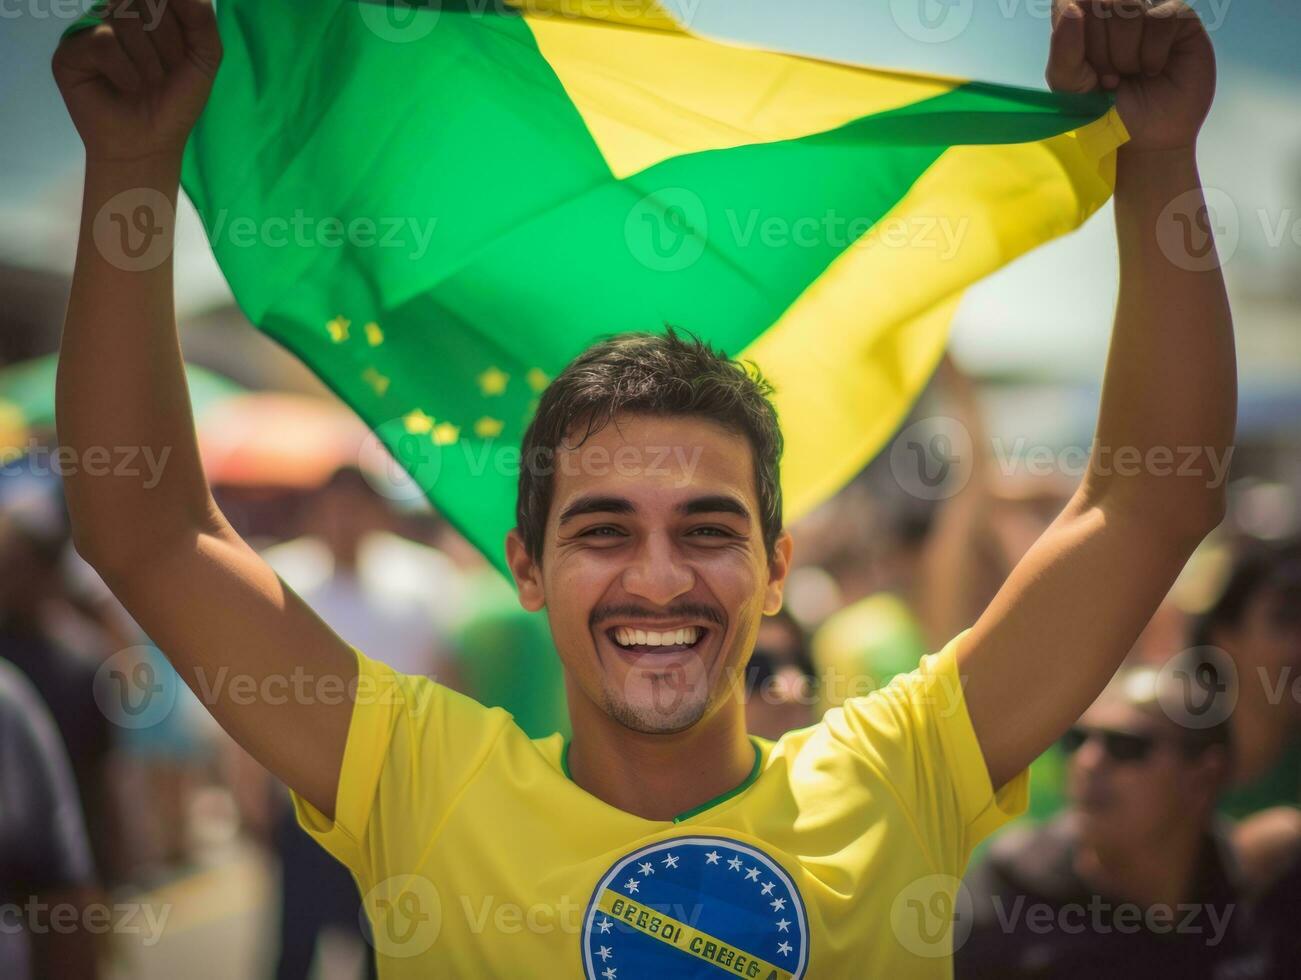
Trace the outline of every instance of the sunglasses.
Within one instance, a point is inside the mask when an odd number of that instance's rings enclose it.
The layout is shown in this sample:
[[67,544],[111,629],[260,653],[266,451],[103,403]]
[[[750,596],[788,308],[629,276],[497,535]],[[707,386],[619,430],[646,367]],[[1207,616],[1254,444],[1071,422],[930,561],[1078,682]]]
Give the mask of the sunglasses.
[[1089,740],[1095,738],[1099,739],[1107,756],[1116,762],[1133,763],[1145,761],[1158,741],[1155,736],[1103,729],[1086,728],[1081,726],[1072,726],[1060,740],[1061,747],[1069,755],[1074,754]]

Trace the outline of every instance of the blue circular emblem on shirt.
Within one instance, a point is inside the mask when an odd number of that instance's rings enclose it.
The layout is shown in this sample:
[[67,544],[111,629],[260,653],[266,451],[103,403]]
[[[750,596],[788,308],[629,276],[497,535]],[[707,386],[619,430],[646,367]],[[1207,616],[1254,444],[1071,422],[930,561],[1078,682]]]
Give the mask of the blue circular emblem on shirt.
[[598,882],[584,918],[582,934],[584,974],[592,980],[657,980],[664,977],[717,978],[725,971],[732,976],[772,980],[804,977],[808,958],[808,927],[804,906],[794,882],[779,864],[757,848],[724,837],[679,837],[650,844],[620,859]]

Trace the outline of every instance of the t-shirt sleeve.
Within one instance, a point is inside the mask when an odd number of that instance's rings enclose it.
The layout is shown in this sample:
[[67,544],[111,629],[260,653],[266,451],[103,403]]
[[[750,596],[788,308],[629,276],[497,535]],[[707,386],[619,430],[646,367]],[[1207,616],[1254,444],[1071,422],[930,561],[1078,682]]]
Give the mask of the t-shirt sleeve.
[[488,708],[427,678],[401,674],[355,649],[358,666],[356,693],[340,774],[333,821],[296,793],[291,793],[299,826],[351,870],[363,877],[380,863],[393,863],[395,849],[435,833],[446,813],[482,764],[511,717],[503,711]]
[[1029,774],[1025,770],[995,792],[968,711],[955,654],[966,630],[937,653],[924,657],[916,671],[897,676],[888,686],[865,697],[851,698],[845,703],[843,717],[832,721],[842,734],[882,774],[910,814],[939,872],[960,876],[975,846],[992,832],[1026,811],[1029,800]]

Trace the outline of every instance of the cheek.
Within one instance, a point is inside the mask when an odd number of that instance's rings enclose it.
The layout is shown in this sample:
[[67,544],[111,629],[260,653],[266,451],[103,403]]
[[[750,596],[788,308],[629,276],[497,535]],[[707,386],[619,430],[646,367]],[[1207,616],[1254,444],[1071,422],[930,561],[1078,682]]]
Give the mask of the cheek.
[[731,608],[743,608],[751,604],[762,605],[765,580],[762,569],[758,566],[751,554],[731,550],[715,555],[707,555],[695,562],[697,573],[703,583]]

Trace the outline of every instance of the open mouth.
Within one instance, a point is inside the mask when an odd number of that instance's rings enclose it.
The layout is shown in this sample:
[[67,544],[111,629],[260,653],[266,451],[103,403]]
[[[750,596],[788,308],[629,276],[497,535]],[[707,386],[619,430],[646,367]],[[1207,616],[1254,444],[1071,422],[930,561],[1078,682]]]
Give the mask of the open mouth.
[[615,626],[605,629],[605,635],[616,648],[631,654],[663,654],[678,653],[699,647],[711,631],[698,625],[664,630],[654,630],[624,626]]

